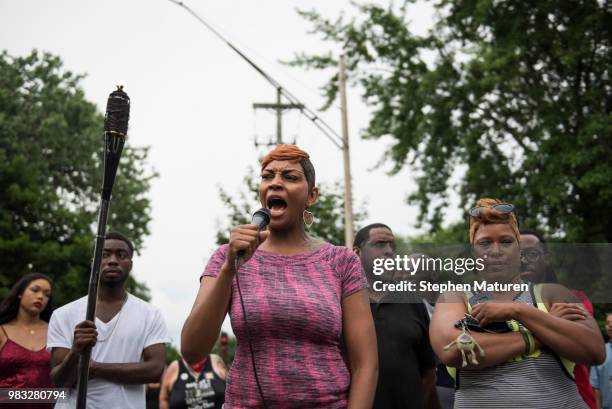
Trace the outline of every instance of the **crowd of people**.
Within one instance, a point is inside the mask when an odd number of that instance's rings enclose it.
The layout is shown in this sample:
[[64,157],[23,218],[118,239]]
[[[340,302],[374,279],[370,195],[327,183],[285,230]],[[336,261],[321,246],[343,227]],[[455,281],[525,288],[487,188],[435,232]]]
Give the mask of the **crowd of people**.
[[[310,210],[318,197],[314,167],[307,153],[293,145],[279,145],[261,160],[260,204],[269,210],[269,223],[264,231],[252,224],[233,227],[228,243],[215,250],[201,275],[197,297],[182,329],[180,359],[165,365],[165,345],[170,341],[162,315],[156,307],[126,292],[134,251],[133,243],[121,233],[108,233],[104,244],[95,322],[84,320],[87,296],[52,311],[53,280],[42,273],[27,274],[16,283],[0,305],[0,388],[66,388],[74,392],[57,402],[56,408],[75,408],[78,359],[91,349],[87,398],[87,408],[233,409],[276,408],[389,408],[605,408],[612,409],[612,343],[605,344],[586,294],[560,285],[546,258],[546,242],[536,231],[519,229],[515,207],[499,200],[481,198],[468,213],[469,227],[466,232],[473,257],[486,260],[478,279],[507,284],[526,284],[523,291],[446,292],[436,300],[416,292],[398,301],[393,294],[372,290],[374,280],[403,280],[400,272],[382,277],[374,272],[375,260],[396,257],[396,239],[391,228],[381,223],[370,224],[357,232],[352,249],[327,243],[307,233],[314,218]],[[212,351],[228,313],[238,343],[231,367]],[[52,403],[7,404],[21,409],[54,407]],[[612,336],[612,315],[606,315],[607,337]],[[417,276],[435,280],[431,271],[419,271]]]

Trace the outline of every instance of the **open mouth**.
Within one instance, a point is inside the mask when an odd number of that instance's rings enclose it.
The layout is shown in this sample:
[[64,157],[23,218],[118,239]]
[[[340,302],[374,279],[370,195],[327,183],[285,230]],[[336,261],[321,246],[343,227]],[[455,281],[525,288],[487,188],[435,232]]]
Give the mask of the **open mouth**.
[[273,196],[271,196],[267,201],[267,206],[270,211],[271,211],[272,215],[278,215],[278,214],[283,212],[287,207],[287,202],[283,199],[279,197]]

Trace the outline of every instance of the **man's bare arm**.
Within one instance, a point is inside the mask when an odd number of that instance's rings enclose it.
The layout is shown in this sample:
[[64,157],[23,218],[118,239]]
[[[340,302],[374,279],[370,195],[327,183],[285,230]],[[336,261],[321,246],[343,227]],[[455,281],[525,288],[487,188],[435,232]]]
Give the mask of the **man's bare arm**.
[[163,372],[165,363],[165,344],[156,344],[143,349],[143,362],[125,363],[107,363],[93,362],[90,370],[92,378],[98,378],[121,384],[142,384],[159,382]]
[[79,354],[72,350],[65,348],[53,348],[51,356],[51,378],[55,387],[66,387],[70,388],[75,386],[77,378],[77,370],[79,359]]

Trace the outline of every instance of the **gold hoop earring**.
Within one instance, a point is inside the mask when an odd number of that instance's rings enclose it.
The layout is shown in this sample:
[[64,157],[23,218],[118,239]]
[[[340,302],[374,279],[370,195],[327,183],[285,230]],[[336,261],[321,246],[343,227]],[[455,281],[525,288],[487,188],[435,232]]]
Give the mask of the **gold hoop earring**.
[[305,209],[303,212],[303,221],[306,227],[309,228],[311,227],[314,222],[314,218],[313,213]]

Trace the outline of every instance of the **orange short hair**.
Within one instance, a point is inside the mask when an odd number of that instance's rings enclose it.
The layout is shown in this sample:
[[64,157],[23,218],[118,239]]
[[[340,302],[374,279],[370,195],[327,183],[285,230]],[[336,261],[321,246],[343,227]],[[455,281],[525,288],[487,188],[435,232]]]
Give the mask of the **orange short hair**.
[[293,144],[279,144],[264,157],[261,162],[261,171],[270,163],[275,160],[283,161],[284,160],[297,162],[302,166],[310,191],[315,185],[315,171],[310,159],[309,154]]
[[481,225],[492,224],[508,224],[512,230],[518,242],[520,241],[520,236],[517,218],[514,212],[504,213],[498,211],[491,207],[487,207],[493,205],[503,203],[503,202],[497,199],[487,198],[481,198],[476,203],[476,207],[481,206],[486,206],[480,209],[479,215],[475,217],[470,215],[469,232],[469,241],[473,244],[476,232]]

